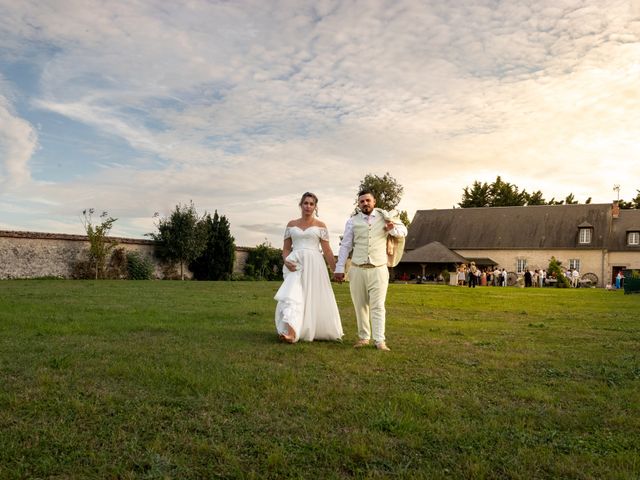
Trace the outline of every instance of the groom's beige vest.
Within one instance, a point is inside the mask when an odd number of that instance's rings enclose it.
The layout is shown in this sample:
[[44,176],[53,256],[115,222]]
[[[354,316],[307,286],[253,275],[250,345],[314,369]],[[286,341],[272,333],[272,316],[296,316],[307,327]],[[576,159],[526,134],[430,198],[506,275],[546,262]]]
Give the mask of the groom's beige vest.
[[356,265],[360,265],[369,263],[378,266],[387,265],[387,233],[385,229],[385,222],[383,216],[380,212],[376,212],[376,216],[372,218],[371,226],[360,212],[352,218],[354,239],[352,258],[352,263]]

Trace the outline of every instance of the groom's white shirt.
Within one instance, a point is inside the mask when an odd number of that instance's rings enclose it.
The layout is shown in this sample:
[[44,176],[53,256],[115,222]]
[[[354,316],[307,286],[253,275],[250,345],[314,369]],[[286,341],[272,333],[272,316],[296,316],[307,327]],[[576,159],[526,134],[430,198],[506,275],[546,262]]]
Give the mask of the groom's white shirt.
[[[343,237],[341,241],[338,258],[336,265],[335,273],[345,273],[345,266],[349,253],[353,250],[354,236],[353,220],[358,215],[369,223],[372,223],[375,218],[381,213],[377,210],[375,208],[370,215],[366,215],[361,212],[349,218],[346,223]],[[407,228],[401,223],[395,223],[395,227],[386,234],[396,237],[403,237],[407,235]]]

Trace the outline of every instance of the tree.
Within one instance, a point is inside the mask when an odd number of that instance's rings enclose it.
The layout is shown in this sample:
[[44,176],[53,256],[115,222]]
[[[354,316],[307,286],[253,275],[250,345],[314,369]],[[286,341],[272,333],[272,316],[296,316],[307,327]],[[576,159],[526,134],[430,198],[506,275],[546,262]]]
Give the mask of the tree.
[[400,220],[405,226],[409,226],[411,222],[408,216],[408,214],[406,210],[401,210],[403,211],[400,211],[398,216]]
[[282,254],[282,250],[272,247],[271,244],[265,241],[264,243],[250,250],[245,265],[245,274],[249,277],[261,280],[277,280],[281,279],[281,275],[283,263]]
[[466,187],[463,190],[463,194],[462,201],[458,204],[462,208],[475,208],[492,206],[492,199],[490,193],[490,187],[486,182],[482,183],[478,181],[474,181],[472,188]]
[[636,190],[637,194],[631,201],[627,202],[623,200],[618,200],[618,204],[621,209],[640,209],[640,190]]
[[199,256],[206,246],[204,230],[201,225],[194,205],[191,201],[189,205],[178,204],[175,209],[168,218],[161,218],[157,223],[158,233],[149,234],[156,242],[156,253],[158,257],[165,260],[179,262],[180,266],[180,277],[184,281],[184,264],[188,265],[192,260]]
[[[371,174],[366,175],[359,185],[358,192],[366,189],[371,190],[376,201],[376,207],[389,211],[396,209],[401,200],[404,189],[390,173],[386,172],[382,177]],[[399,211],[399,219],[406,225],[410,223],[407,212],[405,211]],[[357,206],[357,196],[355,202]]]
[[502,180],[500,176],[498,176],[495,181],[490,187],[490,193],[492,200],[492,206],[496,207],[505,206],[524,206],[526,203],[528,195],[524,189],[521,193],[518,188],[518,187]]
[[[502,180],[500,176],[497,176],[495,181],[490,184],[474,181],[472,188],[464,187],[461,201],[458,205],[462,208],[513,206],[550,205],[579,204],[572,192],[563,200],[556,201],[555,197],[548,201],[545,201],[542,191],[538,190],[531,194],[528,193],[524,190],[520,191],[517,186]],[[591,196],[584,202],[587,204],[591,203]],[[637,199],[640,200],[640,191],[639,189]]]
[[118,243],[107,237],[113,225],[117,219],[108,216],[108,214],[105,210],[99,217],[103,220],[99,225],[94,225],[92,217],[95,212],[93,208],[83,210],[82,222],[90,244],[89,253],[89,261],[92,267],[95,271],[95,279],[103,278],[107,259],[111,251]]
[[475,181],[471,189],[465,187],[463,191],[462,201],[458,204],[462,208],[485,207],[512,206],[525,206],[530,199],[530,197],[524,189],[521,193],[518,187],[502,180],[500,176],[497,176],[496,180],[490,184]]
[[544,205],[547,203],[546,202],[541,191],[539,190],[529,195],[527,201],[527,205]]
[[566,205],[577,204],[578,204],[578,202],[575,198],[573,194],[574,193],[570,193],[565,199],[564,201]]
[[190,263],[189,267],[197,280],[228,280],[233,272],[233,267],[235,256],[235,248],[234,239],[231,235],[229,222],[225,216],[219,216],[216,210],[213,217],[209,214],[205,214],[201,220],[202,227],[204,231],[206,245],[202,253]]
[[556,287],[567,288],[570,286],[570,282],[566,277],[561,267],[562,261],[557,260],[553,255],[549,263],[547,271],[547,278],[554,278],[557,280]]

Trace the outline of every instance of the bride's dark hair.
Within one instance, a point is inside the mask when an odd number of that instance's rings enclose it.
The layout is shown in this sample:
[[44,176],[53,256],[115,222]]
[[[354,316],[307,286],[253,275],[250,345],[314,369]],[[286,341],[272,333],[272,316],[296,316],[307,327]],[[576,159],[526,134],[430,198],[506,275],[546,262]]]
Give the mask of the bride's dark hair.
[[317,204],[318,206],[318,198],[314,193],[308,192],[304,192],[306,193],[303,193],[299,203],[300,208],[306,198],[311,198],[313,199],[316,206],[315,210],[316,216],[319,216],[318,211]]

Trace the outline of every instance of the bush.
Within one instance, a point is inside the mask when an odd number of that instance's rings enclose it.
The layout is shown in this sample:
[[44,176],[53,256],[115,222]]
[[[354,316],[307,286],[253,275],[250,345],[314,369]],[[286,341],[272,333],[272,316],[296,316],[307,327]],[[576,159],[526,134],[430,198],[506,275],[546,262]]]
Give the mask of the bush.
[[132,280],[148,280],[153,278],[154,268],[153,264],[148,258],[144,258],[139,252],[130,252],[126,254],[128,278]]
[[167,280],[181,280],[181,276],[176,263],[169,261],[165,261],[160,264],[160,278]]
[[[126,253],[123,247],[113,249],[108,259],[108,263],[105,268],[101,270],[100,278],[107,279],[124,279],[128,278],[128,271]],[[90,254],[87,254],[85,258],[74,263],[71,270],[71,278],[76,279],[95,279],[96,272],[95,261],[91,259]]]
[[447,270],[443,270],[439,273],[441,274],[444,280],[444,283],[448,284],[450,280],[450,272]]
[[550,260],[549,265],[547,269],[547,278],[555,278],[557,281],[556,286],[560,288],[570,288],[570,283],[564,274],[561,268],[562,262],[558,260],[553,256]]
[[125,249],[122,246],[113,250],[107,267],[104,276],[109,279],[128,279],[128,272],[127,257]]
[[282,280],[282,269],[283,263],[282,254],[282,250],[274,248],[266,242],[250,250],[247,259],[244,270],[247,279],[264,280]]
[[93,279],[95,278],[95,269],[92,264],[90,260],[86,259],[82,259],[75,262],[72,267],[71,272],[71,278],[76,280]]

